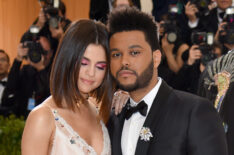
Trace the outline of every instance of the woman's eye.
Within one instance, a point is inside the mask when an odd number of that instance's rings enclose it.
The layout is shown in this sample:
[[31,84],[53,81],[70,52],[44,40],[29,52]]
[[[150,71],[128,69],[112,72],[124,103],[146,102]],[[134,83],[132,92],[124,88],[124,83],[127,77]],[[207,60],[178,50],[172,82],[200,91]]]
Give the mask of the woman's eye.
[[101,70],[105,70],[105,69],[107,65],[105,64],[97,64],[96,67]]
[[81,64],[82,65],[88,65],[88,61],[84,59],[82,59]]

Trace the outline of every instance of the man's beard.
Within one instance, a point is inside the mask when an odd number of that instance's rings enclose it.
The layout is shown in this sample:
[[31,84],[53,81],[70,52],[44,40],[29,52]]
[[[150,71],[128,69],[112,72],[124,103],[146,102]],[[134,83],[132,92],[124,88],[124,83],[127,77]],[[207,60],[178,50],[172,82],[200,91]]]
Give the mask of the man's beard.
[[153,76],[153,72],[154,66],[152,59],[150,63],[148,66],[142,73],[142,74],[139,75],[135,72],[137,71],[132,70],[127,67],[123,67],[117,72],[116,77],[118,77],[119,72],[122,70],[127,70],[132,71],[135,76],[136,76],[136,80],[135,83],[127,85],[124,85],[120,83],[117,79],[115,79],[119,88],[125,91],[131,92],[141,88],[144,88],[148,86]]

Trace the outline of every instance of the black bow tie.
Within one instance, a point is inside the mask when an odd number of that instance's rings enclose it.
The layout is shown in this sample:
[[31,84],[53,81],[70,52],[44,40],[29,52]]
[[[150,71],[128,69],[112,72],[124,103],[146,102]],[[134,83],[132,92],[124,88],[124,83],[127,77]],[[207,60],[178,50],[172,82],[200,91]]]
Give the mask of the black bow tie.
[[222,20],[225,14],[225,12],[221,12],[220,11],[219,16]]
[[4,86],[6,86],[6,83],[8,82],[4,81],[0,81],[0,84]]
[[125,117],[127,120],[132,116],[132,114],[136,112],[140,112],[141,115],[146,116],[147,112],[148,105],[143,101],[141,101],[141,102],[136,105],[138,106],[132,107],[131,107],[129,102],[131,101],[129,101],[127,105],[128,107],[127,106],[127,111]]

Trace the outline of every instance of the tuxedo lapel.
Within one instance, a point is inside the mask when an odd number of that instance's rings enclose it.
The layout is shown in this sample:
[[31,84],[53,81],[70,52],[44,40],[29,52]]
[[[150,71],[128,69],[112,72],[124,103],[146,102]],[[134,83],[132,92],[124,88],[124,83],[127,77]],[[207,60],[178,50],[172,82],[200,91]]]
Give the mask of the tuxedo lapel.
[[168,105],[167,101],[172,90],[171,88],[167,86],[167,85],[163,80],[162,83],[156,96],[153,102],[152,106],[144,123],[143,127],[148,127],[153,135],[153,137],[149,140],[151,141],[145,141],[140,139],[140,136],[138,139],[135,155],[147,155],[148,147],[149,147],[151,142],[156,140],[157,138],[157,134],[156,136],[158,126],[162,115],[167,111],[164,110],[167,110],[166,105]]
[[122,155],[121,142],[122,132],[125,119],[125,115],[127,110],[127,106],[125,106],[120,114],[117,116],[114,115],[113,118],[114,116],[113,125],[114,126],[113,129],[111,138],[112,146],[112,155]]

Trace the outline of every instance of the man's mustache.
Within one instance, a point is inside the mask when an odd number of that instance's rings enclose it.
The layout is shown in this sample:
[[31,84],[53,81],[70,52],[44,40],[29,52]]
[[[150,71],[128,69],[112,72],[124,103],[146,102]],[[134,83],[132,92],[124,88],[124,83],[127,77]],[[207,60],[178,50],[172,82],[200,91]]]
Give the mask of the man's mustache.
[[119,73],[124,70],[127,70],[133,72],[133,74],[137,76],[137,75],[136,71],[135,71],[131,69],[128,68],[130,67],[124,66],[123,66],[117,71],[116,76],[117,77],[118,77]]

